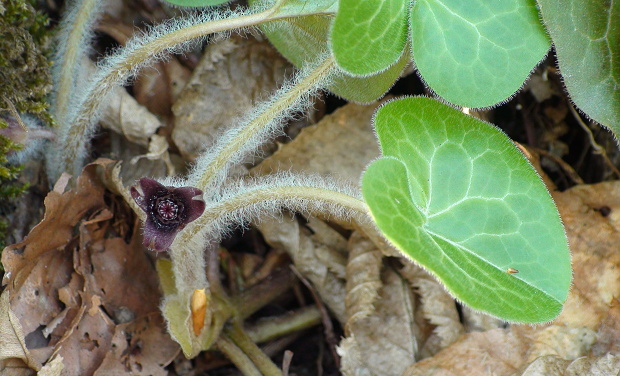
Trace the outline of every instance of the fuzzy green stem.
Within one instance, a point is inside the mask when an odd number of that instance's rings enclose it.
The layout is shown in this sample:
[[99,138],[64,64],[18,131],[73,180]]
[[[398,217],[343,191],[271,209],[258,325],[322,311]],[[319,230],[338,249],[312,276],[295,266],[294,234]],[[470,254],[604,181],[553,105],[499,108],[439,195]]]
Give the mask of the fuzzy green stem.
[[61,150],[61,155],[54,167],[53,175],[58,176],[64,171],[70,171],[77,175],[82,166],[82,158],[85,148],[85,140],[95,119],[100,103],[115,86],[122,84],[142,66],[148,61],[178,45],[214,33],[260,25],[264,23],[292,17],[295,16],[284,12],[278,13],[284,1],[281,0],[265,11],[232,18],[209,21],[176,30],[138,46],[119,61],[109,68],[93,83],[83,102],[79,105],[75,117],[68,119],[70,123],[67,131],[61,133],[60,145],[55,146]]
[[202,229],[233,212],[242,210],[268,201],[281,201],[283,206],[296,210],[312,210],[312,208],[303,208],[302,204],[295,203],[312,202],[345,209],[347,216],[352,215],[361,227],[370,215],[369,209],[364,201],[344,193],[333,190],[308,186],[292,185],[288,186],[264,187],[248,191],[233,197],[221,201],[206,209],[205,213],[190,227],[178,235],[177,244],[183,244],[193,238]]
[[297,84],[287,91],[248,123],[221,151],[203,170],[199,179],[195,185],[198,188],[206,191],[211,185],[214,180],[218,178],[218,172],[222,170],[229,162],[234,155],[256,134],[270,123],[274,118],[294,105],[313,88],[330,76],[336,66],[334,59],[330,56],[328,57]]
[[282,372],[271,360],[248,336],[238,322],[232,322],[231,326],[225,329],[225,332],[229,337],[247,356],[264,376],[282,376]]
[[59,65],[58,72],[58,82],[56,86],[55,107],[55,115],[57,120],[61,122],[65,121],[65,117],[76,78],[76,74],[80,71],[76,67],[88,44],[86,38],[89,34],[90,27],[97,15],[101,0],[84,0],[75,5],[76,12],[69,11],[65,18],[66,23],[62,30],[68,30],[68,34],[67,38],[60,38],[61,50],[58,55]]

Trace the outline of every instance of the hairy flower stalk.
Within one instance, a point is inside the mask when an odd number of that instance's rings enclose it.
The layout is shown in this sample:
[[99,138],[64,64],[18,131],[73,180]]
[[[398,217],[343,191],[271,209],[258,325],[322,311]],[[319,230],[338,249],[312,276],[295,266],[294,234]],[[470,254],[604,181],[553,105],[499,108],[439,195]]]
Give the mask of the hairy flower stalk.
[[[114,54],[104,59],[92,79],[79,90],[72,92],[70,98],[65,98],[66,89],[62,91],[61,107],[66,109],[65,121],[60,123],[58,142],[53,145],[51,160],[49,164],[49,173],[53,180],[66,171],[77,174],[83,166],[83,160],[86,154],[87,141],[91,136],[98,117],[98,111],[101,104],[114,87],[122,85],[141,69],[157,61],[163,60],[172,53],[180,53],[188,49],[192,41],[200,40],[211,34],[235,30],[241,30],[268,22],[296,16],[280,10],[285,1],[279,0],[270,6],[263,4],[249,9],[232,11],[228,10],[210,10],[197,15],[190,15],[182,18],[170,20],[154,27],[145,34],[132,39]],[[71,91],[72,80],[62,66],[59,75]]]
[[229,166],[241,162],[246,155],[257,150],[260,145],[279,131],[287,116],[298,110],[303,110],[310,106],[310,98],[322,88],[327,86],[337,73],[335,61],[330,55],[318,58],[319,63],[309,64],[299,73],[292,83],[285,85],[275,93],[272,99],[258,106],[241,121],[240,125],[227,131],[208,152],[199,158],[193,171],[188,180],[188,184],[196,187],[206,192],[220,186],[227,175]]
[[66,114],[72,98],[71,94],[76,92],[76,83],[81,72],[79,68],[80,61],[85,57],[92,34],[92,27],[101,13],[103,1],[95,0],[76,0],[67,6],[69,10],[63,17],[56,40],[58,46],[55,54],[54,77],[55,90],[53,104],[54,114],[58,123],[63,124],[67,121]]
[[211,324],[211,328],[196,336],[184,315],[189,315],[189,303],[195,289],[209,289],[205,268],[204,252],[206,245],[219,240],[229,229],[231,225],[243,225],[251,220],[275,214],[284,209],[313,213],[344,219],[353,219],[360,223],[370,223],[367,208],[355,189],[340,186],[335,182],[316,177],[287,174],[278,174],[259,177],[252,181],[226,181],[230,165],[239,162],[246,156],[254,151],[265,141],[280,131],[285,121],[292,112],[306,109],[311,103],[311,96],[328,84],[337,73],[332,57],[323,57],[313,64],[307,64],[291,83],[285,85],[269,100],[247,115],[240,125],[226,132],[204,155],[199,158],[187,180],[172,182],[168,181],[165,185],[192,186],[205,192],[205,211],[203,215],[180,231],[170,246],[171,269],[175,283],[175,293],[167,296],[163,306],[164,315],[169,322],[171,333],[181,345],[185,354],[190,356],[212,344],[214,330],[219,330]]

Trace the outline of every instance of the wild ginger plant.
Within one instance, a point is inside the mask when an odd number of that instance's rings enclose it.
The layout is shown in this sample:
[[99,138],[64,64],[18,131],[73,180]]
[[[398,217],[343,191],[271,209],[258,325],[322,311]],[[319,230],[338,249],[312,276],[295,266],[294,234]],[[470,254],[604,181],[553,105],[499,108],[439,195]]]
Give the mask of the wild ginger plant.
[[[279,211],[284,208],[349,221],[380,243],[377,230],[402,254],[433,273],[456,298],[471,307],[512,322],[538,323],[551,320],[561,312],[571,281],[570,259],[566,237],[557,210],[540,177],[507,136],[490,124],[468,116],[437,100],[426,98],[407,98],[390,101],[377,112],[374,121],[383,156],[368,167],[358,190],[321,177],[283,173],[254,178],[230,178],[230,167],[253,153],[265,141],[278,134],[292,112],[309,107],[312,96],[324,87],[350,100],[370,103],[388,90],[411,59],[433,91],[456,106],[488,107],[510,98],[549,49],[550,43],[533,1],[507,0],[489,6],[473,0],[466,9],[462,2],[444,1],[443,6],[427,1],[392,0],[250,1],[250,8],[232,11],[214,8],[169,20],[137,36],[101,62],[92,78],[85,79],[80,68],[94,23],[104,2],[82,0],[72,4],[64,20],[56,62],[54,110],[59,127],[57,140],[48,153],[48,174],[55,180],[63,171],[77,174],[84,162],[88,141],[96,124],[99,107],[113,87],[122,84],[152,62],[186,50],[192,41],[205,39],[210,34],[259,26],[282,53],[301,70],[268,100],[255,107],[205,149],[186,177],[170,177],[158,182],[144,177],[130,191],[145,221],[144,244],[155,251],[168,251],[171,260],[157,264],[164,294],[162,309],[170,333],[189,358],[217,342],[226,321],[237,322],[234,304],[207,280],[204,251],[231,228]],[[212,5],[223,1],[178,1],[176,5]],[[263,373],[277,373],[272,364],[260,361]],[[236,332],[237,340],[244,344],[243,333]],[[545,18],[546,1],[539,2]],[[444,15],[434,23],[432,14]],[[521,40],[535,41],[525,46]]]

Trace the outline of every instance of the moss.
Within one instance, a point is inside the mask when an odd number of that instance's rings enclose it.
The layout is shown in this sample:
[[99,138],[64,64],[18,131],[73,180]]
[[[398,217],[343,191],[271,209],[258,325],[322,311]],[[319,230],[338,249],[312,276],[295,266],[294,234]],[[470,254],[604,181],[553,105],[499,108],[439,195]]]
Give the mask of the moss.
[[[53,122],[49,113],[46,98],[52,87],[51,80],[50,63],[46,56],[49,51],[50,32],[47,28],[49,21],[48,17],[34,8],[35,0],[0,0],[0,109],[3,115],[7,115],[8,110],[13,106],[19,113],[35,115],[50,126]],[[16,180],[21,168],[10,164],[6,155],[21,147],[13,141],[0,134],[0,250],[4,247],[8,222],[3,217],[12,207],[11,203],[27,187]],[[9,124],[0,117],[0,128],[6,128]]]
[[45,15],[35,10],[32,4],[24,0],[0,0],[0,98],[3,108],[7,108],[6,100],[11,101],[20,113],[28,113],[36,115],[49,123],[51,118],[47,111],[48,106],[45,99],[51,88],[51,82],[50,63],[46,57],[49,46],[49,33],[46,28],[49,20]]

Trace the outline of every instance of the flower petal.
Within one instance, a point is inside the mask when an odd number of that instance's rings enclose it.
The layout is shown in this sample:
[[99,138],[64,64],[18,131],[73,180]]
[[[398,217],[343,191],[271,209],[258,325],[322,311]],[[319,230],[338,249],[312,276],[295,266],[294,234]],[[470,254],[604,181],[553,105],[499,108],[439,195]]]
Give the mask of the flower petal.
[[145,223],[144,227],[143,240],[143,245],[147,248],[154,251],[158,252],[162,252],[167,250],[171,245],[180,229],[181,228],[176,228],[169,231],[163,231],[157,227],[157,225],[149,218]]
[[203,193],[200,189],[192,187],[183,187],[174,189],[173,194],[177,197],[183,200],[185,206],[187,211],[185,220],[183,224],[187,224],[195,220],[201,216],[205,209],[206,205],[203,199]]

